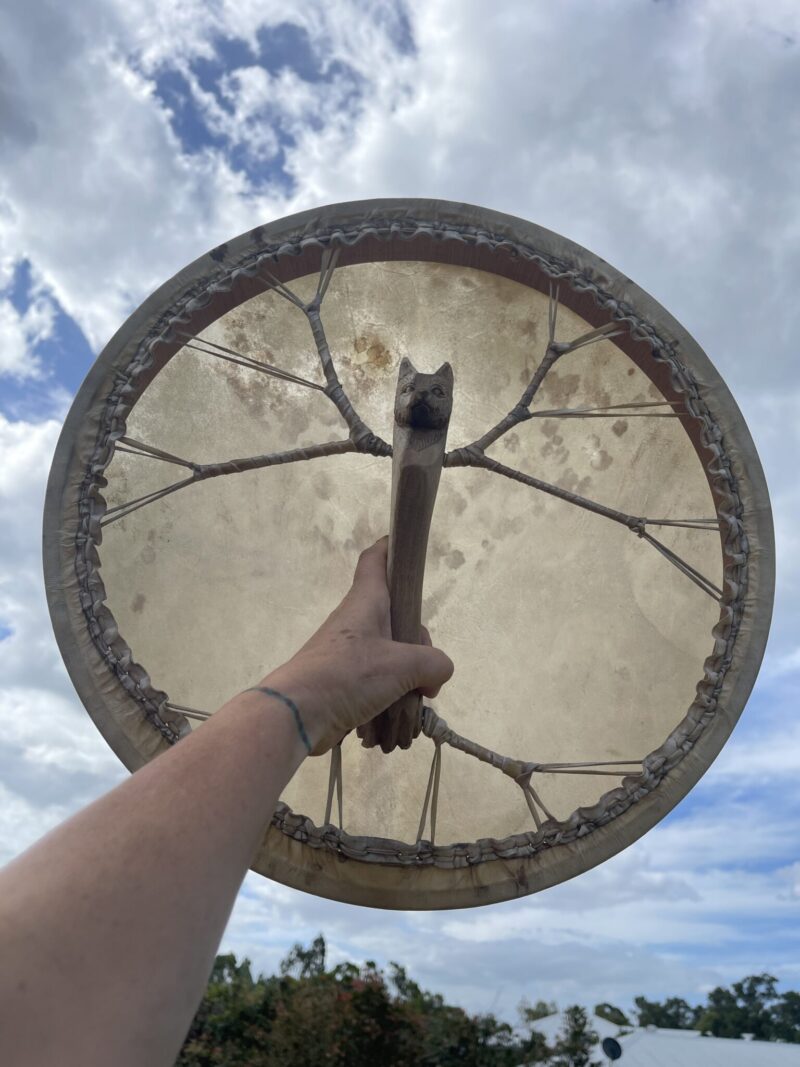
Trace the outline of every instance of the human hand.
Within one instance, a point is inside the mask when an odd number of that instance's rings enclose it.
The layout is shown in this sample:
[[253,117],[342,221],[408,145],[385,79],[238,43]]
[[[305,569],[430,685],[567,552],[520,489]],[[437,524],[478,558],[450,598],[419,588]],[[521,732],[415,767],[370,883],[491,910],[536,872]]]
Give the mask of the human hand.
[[289,661],[267,676],[260,684],[278,690],[291,698],[298,707],[311,744],[311,755],[321,755],[339,742],[345,734],[374,717],[407,693],[415,690],[430,698],[435,697],[453,672],[453,663],[443,651],[432,647],[428,631],[422,626],[419,645],[396,642],[391,637],[390,602],[386,576],[388,537],[383,537],[360,555],[351,588],[339,605],[310,639]]

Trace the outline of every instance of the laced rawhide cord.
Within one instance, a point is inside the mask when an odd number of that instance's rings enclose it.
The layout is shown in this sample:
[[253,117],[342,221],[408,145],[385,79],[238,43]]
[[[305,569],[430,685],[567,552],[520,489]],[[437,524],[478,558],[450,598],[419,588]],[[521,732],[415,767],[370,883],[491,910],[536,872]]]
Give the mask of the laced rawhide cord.
[[343,830],[343,792],[342,769],[342,743],[341,741],[330,749],[330,766],[329,781],[325,813],[323,823],[326,825],[330,823],[334,790],[337,792],[338,820],[339,829]]

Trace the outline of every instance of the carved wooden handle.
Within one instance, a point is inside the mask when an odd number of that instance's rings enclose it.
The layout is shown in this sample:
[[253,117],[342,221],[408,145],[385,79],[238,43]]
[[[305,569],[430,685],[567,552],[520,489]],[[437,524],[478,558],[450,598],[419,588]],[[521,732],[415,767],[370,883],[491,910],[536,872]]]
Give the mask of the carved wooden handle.
[[[443,452],[434,446],[416,452],[410,448],[394,454],[392,505],[387,572],[390,595],[392,636],[396,640],[411,643],[420,643],[422,590],[429,529],[440,475]],[[395,747],[408,748],[421,729],[421,696],[416,693],[408,693],[369,723],[358,729],[365,747],[380,746],[384,752],[391,752]],[[442,452],[437,462],[436,451]]]
[[[387,573],[390,594],[392,635],[395,640],[420,644],[422,592],[428,537],[444,456],[447,427],[437,431],[421,431],[395,424],[393,446],[393,467],[391,513]],[[408,748],[421,729],[421,696],[410,692],[357,731],[365,747],[380,746],[385,753],[397,747]]]
[[[442,464],[417,464],[407,458],[398,468],[397,490],[393,497],[387,573],[390,594],[392,635],[395,640],[411,643],[420,643],[422,594],[429,531]],[[379,720],[381,729],[378,740],[385,753],[396,747],[407,748],[420,731],[422,699],[418,693],[407,694],[383,713]]]

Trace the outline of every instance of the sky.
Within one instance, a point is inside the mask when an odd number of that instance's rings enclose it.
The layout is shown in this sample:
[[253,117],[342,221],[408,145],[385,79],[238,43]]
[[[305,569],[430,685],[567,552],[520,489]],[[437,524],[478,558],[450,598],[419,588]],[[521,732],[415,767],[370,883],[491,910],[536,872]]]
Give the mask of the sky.
[[372,0],[205,0],[10,0],[0,22],[0,863],[126,776],[73,692],[53,639],[44,597],[39,543],[44,488],[61,421],[96,354],[141,299],[188,262],[232,236],[300,209],[359,198],[421,196],[469,202],[530,219],[597,252],[665,305],[704,347],[733,392],[755,437],[770,487],[777,537],[778,585],[771,641],[755,691],[733,738],[699,785],[659,826],[615,858],[575,880],[522,900],[466,912],[391,913],[324,901],[248,874],[221,946],[270,972],[294,943],[325,934],[332,960],[399,960],[417,981],[467,1007],[511,1017],[520,999],[631,1005],[634,996],[702,998],[714,986],[768,970],[787,988],[800,988],[800,720],[800,483],[795,470],[800,441],[800,106],[800,6],[793,0],[562,0]]

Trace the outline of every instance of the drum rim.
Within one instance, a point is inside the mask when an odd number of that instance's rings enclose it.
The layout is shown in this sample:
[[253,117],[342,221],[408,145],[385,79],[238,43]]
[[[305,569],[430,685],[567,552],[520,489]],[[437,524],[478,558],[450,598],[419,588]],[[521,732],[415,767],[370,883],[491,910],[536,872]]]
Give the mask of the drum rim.
[[[655,300],[591,252],[530,222],[469,205],[427,200],[377,200],[335,205],[281,219],[240,236],[195,261],[162,286],[129,317],[98,358],[72,405],[59,440],[49,478],[44,517],[44,568],[49,607],[58,644],[75,687],[103,736],[129,769],[136,769],[187,731],[188,725],[179,714],[145,713],[149,681],[142,667],[125,690],[100,649],[95,608],[113,629],[98,574],[90,575],[92,546],[85,537],[91,501],[86,495],[86,480],[103,476],[101,471],[86,473],[86,457],[96,453],[99,424],[108,421],[107,399],[110,387],[135,357],[161,337],[161,358],[141,373],[144,386],[182,343],[168,340],[176,316],[213,319],[248,298],[247,264],[266,254],[284,282],[308,272],[307,264],[326,244],[339,243],[355,260],[375,243],[398,257],[475,265],[490,256],[508,277],[536,267],[543,283],[556,272],[573,286],[561,302],[586,308],[586,281],[602,322],[633,307],[641,320],[657,327],[657,337],[677,352],[719,428],[721,452],[733,473],[745,523],[747,584],[735,594],[741,612],[712,714],[688,748],[685,739],[676,739],[674,762],[655,785],[621,811],[587,809],[595,826],[568,843],[558,842],[525,858],[462,864],[447,871],[435,866],[348,862],[340,846],[313,849],[271,825],[253,868],[280,882],[335,899],[372,906],[402,908],[454,908],[511,899],[573,877],[626,847],[659,821],[689,790],[708,768],[734,727],[755,681],[768,636],[774,585],[774,538],[766,483],[751,436],[730,392],[697,343]],[[94,637],[86,626],[94,617]]]

